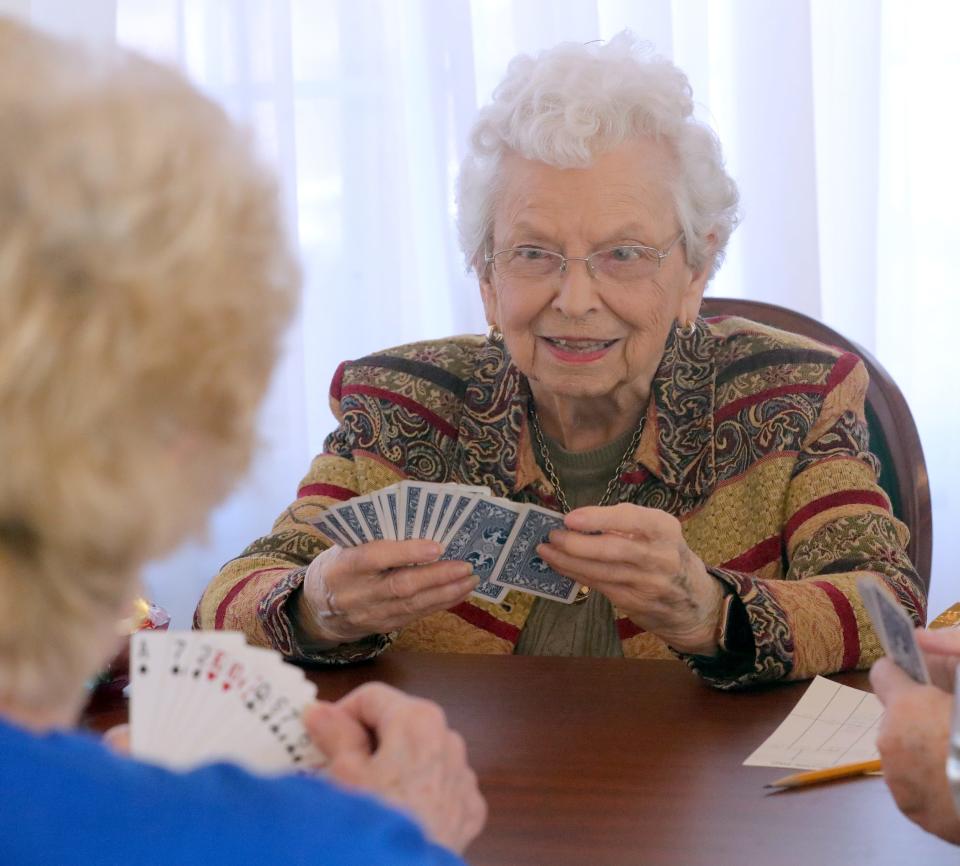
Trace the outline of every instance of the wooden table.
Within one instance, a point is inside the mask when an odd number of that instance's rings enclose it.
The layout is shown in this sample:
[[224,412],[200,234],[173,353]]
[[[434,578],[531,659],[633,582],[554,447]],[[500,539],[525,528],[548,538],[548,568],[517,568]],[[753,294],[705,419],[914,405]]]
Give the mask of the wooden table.
[[[788,771],[741,766],[743,760],[771,733],[804,691],[805,683],[727,694],[707,687],[678,662],[418,654],[390,652],[374,662],[347,668],[310,671],[322,697],[336,698],[362,682],[379,679],[442,704],[450,721],[465,737],[490,808],[488,826],[466,855],[473,866],[714,866],[762,864],[781,866],[885,866],[960,864],[960,850],[920,830],[898,812],[880,777],[863,777],[807,789],[769,794],[762,786]],[[100,710],[91,720],[96,728],[118,720],[122,708]],[[867,688],[866,675],[856,674],[836,678],[852,686]]]

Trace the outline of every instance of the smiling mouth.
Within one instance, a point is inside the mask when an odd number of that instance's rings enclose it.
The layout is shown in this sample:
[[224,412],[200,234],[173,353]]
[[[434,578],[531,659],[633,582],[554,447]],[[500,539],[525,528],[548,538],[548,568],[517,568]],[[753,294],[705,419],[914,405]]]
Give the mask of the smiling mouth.
[[588,353],[601,351],[611,346],[618,341],[616,339],[608,340],[584,339],[560,338],[543,337],[544,340],[554,346],[566,352],[577,352]]

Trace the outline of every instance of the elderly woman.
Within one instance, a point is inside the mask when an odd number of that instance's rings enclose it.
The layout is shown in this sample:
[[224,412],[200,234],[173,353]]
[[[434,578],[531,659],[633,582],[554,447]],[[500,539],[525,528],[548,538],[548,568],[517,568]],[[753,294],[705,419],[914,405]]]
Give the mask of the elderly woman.
[[448,864],[481,827],[485,811],[459,739],[447,729],[437,708],[377,685],[356,692],[337,705],[315,705],[306,722],[330,760],[330,775],[402,808],[414,821],[372,798],[311,778],[262,779],[221,764],[181,775],[120,758],[89,737],[69,732],[85,697],[84,682],[117,650],[117,622],[136,594],[138,566],[202,525],[207,511],[248,463],[254,439],[255,416],[297,288],[298,272],[284,237],[274,185],[222,112],[169,70],[119,52],[90,55],[0,19],[0,406],[0,608],[0,859],[4,863],[248,863],[281,862]]
[[[400,347],[343,364],[332,381],[331,402],[340,422],[272,532],[225,566],[199,603],[198,622],[206,627],[234,628],[293,657],[335,662],[367,657],[388,646],[434,651],[658,657],[678,656],[721,688],[865,666],[879,653],[854,584],[858,574],[877,574],[918,622],[924,618],[925,596],[904,550],[906,533],[877,484],[876,462],[867,450],[864,402],[867,374],[857,357],[741,319],[698,319],[700,300],[737,220],[737,194],[712,131],[693,118],[688,79],[666,60],[645,56],[625,33],[605,45],[562,45],[535,58],[518,57],[475,124],[459,179],[459,226],[463,251],[478,278],[489,330],[486,338],[460,337]],[[330,548],[310,524],[329,504],[406,478],[488,485],[495,494],[564,511],[564,527],[537,551],[546,563],[590,589],[584,604],[567,605],[514,592],[496,604],[469,595],[477,582],[466,562],[437,561],[439,548],[430,541],[375,542],[353,549]]]

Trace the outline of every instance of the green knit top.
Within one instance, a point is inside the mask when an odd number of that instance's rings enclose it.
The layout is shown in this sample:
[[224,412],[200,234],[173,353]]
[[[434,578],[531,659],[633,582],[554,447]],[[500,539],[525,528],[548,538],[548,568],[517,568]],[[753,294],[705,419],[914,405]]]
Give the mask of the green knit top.
[[[579,604],[565,604],[540,597],[536,598],[515,649],[515,654],[532,655],[622,657],[622,648],[615,626],[612,606],[609,600],[599,592],[591,591],[586,601]],[[583,452],[572,452],[564,449],[555,441],[544,437],[550,457],[567,500],[572,508],[599,503],[632,438],[634,431],[629,430],[619,438],[599,448]],[[543,457],[535,447],[537,460],[543,467]]]

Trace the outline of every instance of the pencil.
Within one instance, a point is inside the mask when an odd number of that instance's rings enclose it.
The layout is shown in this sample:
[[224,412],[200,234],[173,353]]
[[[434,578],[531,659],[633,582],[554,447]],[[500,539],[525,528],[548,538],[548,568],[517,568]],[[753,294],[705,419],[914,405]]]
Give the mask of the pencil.
[[768,788],[791,788],[812,785],[841,778],[881,771],[881,763],[878,759],[867,761],[840,765],[821,770],[802,772],[783,777],[764,786]]

